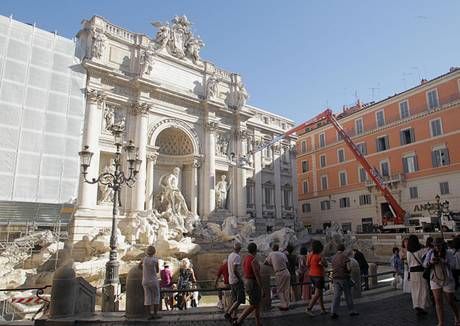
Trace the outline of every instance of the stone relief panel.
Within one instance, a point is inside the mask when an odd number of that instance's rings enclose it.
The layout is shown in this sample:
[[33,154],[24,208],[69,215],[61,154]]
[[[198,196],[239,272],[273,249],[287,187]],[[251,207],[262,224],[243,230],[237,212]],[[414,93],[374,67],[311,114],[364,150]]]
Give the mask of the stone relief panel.
[[199,52],[204,45],[202,41],[198,36],[194,36],[191,28],[192,24],[185,15],[181,16],[176,16],[170,21],[172,22],[163,24],[160,22],[154,22],[153,24],[158,30],[154,40],[156,49],[159,50],[166,50],[166,52],[175,57],[181,59],[188,59],[197,65],[202,65]]
[[124,129],[126,124],[126,110],[115,104],[110,103],[106,103],[104,107],[102,126],[103,133],[110,134],[110,129],[113,125],[117,125],[122,129]]
[[230,153],[229,154],[230,148],[230,144],[231,138],[229,133],[222,133],[222,132],[217,134],[216,139],[216,145],[215,152],[217,156],[222,157],[228,157]]

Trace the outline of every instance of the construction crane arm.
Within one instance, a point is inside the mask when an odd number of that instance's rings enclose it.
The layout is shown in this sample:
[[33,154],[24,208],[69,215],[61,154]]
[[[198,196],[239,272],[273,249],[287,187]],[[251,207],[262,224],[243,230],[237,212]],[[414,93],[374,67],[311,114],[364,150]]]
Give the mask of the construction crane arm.
[[293,134],[306,129],[312,125],[317,124],[324,120],[325,120],[332,124],[341,137],[350,149],[355,157],[366,171],[377,187],[382,193],[385,199],[389,204],[393,214],[395,217],[395,224],[404,224],[404,221],[406,213],[393,196],[376,169],[371,166],[337,120],[330,109],[326,109],[326,110],[309,120],[287,131],[283,134],[274,138],[270,141],[260,145],[252,153],[254,154],[284,139]]

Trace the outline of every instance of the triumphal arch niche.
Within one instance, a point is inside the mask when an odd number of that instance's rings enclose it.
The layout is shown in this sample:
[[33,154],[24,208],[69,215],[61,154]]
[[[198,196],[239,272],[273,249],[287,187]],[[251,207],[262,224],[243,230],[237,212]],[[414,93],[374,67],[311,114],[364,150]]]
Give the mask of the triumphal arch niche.
[[[161,190],[162,177],[175,171],[173,177],[190,212],[204,219],[223,219],[229,215],[243,219],[250,215],[261,225],[292,225],[296,214],[296,187],[285,187],[295,183],[294,139],[288,139],[273,147],[253,155],[250,151],[259,144],[283,133],[293,125],[293,121],[246,104],[249,95],[241,75],[221,69],[214,64],[201,58],[200,51],[205,43],[193,33],[191,23],[186,16],[176,16],[169,22],[155,22],[152,36],[131,32],[95,15],[89,20],[84,20],[77,36],[79,56],[87,73],[85,122],[82,142],[95,154],[88,172],[91,177],[110,168],[111,158],[114,148],[109,126],[116,124],[124,126],[124,140],[132,139],[138,148],[142,164],[135,186],[122,191],[122,216],[128,216],[133,213],[155,209],[155,197]],[[78,207],[74,225],[74,238],[78,239],[95,225],[110,226],[111,196],[109,189],[81,183],[79,189]]]

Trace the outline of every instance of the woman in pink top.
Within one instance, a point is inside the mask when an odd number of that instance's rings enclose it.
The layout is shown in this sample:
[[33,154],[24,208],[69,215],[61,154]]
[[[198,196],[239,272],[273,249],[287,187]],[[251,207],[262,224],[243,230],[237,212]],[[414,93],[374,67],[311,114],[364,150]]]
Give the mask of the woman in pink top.
[[[172,274],[170,268],[169,270],[169,265],[166,261],[164,264],[164,269],[160,271],[160,286],[162,290],[172,290],[173,283],[172,280]],[[162,296],[164,300],[166,310],[171,310],[173,309],[173,305],[172,298],[173,300],[172,292],[164,292]]]

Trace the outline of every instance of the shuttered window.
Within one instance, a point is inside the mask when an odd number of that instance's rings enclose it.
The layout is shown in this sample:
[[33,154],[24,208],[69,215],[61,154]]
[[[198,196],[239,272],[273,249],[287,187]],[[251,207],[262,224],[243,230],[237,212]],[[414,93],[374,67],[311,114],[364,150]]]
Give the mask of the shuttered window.
[[412,173],[418,171],[418,164],[416,155],[415,154],[413,155],[403,157],[403,165],[404,173]]
[[415,142],[415,136],[414,129],[412,128],[407,129],[401,130],[400,135],[401,146],[402,145],[404,145],[409,144]]
[[448,149],[446,148],[439,148],[441,149],[436,149],[432,151],[432,163],[433,167],[437,167],[446,166],[450,164]]

